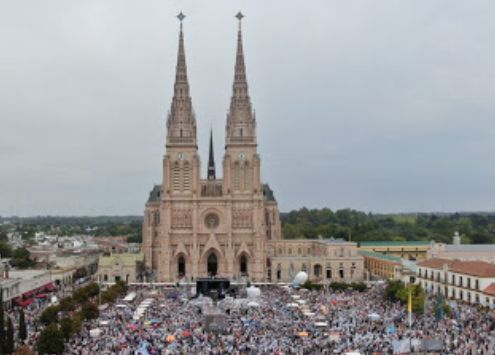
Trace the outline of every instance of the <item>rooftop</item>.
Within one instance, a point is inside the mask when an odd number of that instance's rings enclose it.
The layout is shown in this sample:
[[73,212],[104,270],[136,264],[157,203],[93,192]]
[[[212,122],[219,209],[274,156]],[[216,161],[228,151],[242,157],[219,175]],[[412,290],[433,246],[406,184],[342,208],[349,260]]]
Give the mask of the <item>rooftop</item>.
[[363,241],[358,243],[361,246],[369,246],[384,247],[388,246],[392,247],[397,246],[429,246],[433,243],[429,241]]
[[495,265],[493,264],[481,261],[472,261],[450,260],[446,259],[434,258],[418,263],[418,267],[424,267],[436,269],[443,269],[445,265],[448,267],[449,271],[474,276],[485,278],[495,278]]
[[495,283],[491,283],[490,285],[483,290],[484,293],[491,296],[495,296]]
[[104,267],[108,267],[112,266],[115,262],[119,262],[124,266],[131,266],[131,267],[135,266],[136,262],[143,261],[145,256],[141,253],[123,253],[121,254],[112,254],[109,256],[101,256],[99,262],[100,266]]
[[495,244],[466,244],[454,245],[448,244],[450,245],[446,245],[446,251],[451,252],[470,252],[470,253],[474,252],[478,253],[491,252],[495,252]]
[[374,258],[393,262],[398,263],[400,264],[402,260],[400,257],[393,256],[375,252],[363,250],[359,250],[358,253],[362,256]]

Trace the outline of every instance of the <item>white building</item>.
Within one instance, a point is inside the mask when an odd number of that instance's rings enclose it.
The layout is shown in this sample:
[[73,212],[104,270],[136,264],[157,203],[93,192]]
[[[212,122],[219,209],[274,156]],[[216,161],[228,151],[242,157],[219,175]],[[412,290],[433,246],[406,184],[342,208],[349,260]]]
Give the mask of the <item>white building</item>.
[[418,283],[428,292],[441,293],[448,298],[462,301],[490,306],[495,305],[495,265],[493,264],[481,261],[469,261],[442,259],[435,258],[418,263]]

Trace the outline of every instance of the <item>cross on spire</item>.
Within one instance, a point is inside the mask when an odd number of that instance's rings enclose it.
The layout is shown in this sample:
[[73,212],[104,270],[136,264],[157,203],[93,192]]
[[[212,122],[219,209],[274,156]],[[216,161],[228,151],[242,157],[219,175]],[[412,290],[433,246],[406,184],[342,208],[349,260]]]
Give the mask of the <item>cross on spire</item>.
[[239,11],[235,16],[239,21],[239,31],[241,28],[241,24],[242,20],[245,16]]

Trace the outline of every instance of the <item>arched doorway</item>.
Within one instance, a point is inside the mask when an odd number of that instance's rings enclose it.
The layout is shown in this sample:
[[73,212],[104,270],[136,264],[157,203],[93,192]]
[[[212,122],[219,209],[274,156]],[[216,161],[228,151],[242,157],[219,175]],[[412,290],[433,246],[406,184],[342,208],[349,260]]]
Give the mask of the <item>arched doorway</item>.
[[239,268],[240,266],[240,271],[241,275],[246,275],[248,272],[248,262],[247,258],[243,253],[240,258],[240,263]]
[[179,277],[182,277],[186,275],[186,264],[184,256],[181,255],[178,259],[178,273]]
[[316,264],[315,266],[314,264],[314,275],[316,278],[320,278],[320,277],[322,273],[322,266],[320,264]]
[[208,256],[207,261],[207,269],[208,275],[213,276],[217,274],[218,268],[218,263],[217,256],[213,253],[212,253]]

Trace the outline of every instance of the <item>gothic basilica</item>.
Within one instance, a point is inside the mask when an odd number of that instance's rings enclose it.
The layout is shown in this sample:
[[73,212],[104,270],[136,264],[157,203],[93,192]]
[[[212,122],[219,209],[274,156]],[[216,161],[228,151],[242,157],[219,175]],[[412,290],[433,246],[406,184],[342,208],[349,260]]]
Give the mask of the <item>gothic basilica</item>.
[[191,280],[201,277],[216,275],[234,280],[247,279],[256,282],[289,281],[297,271],[304,270],[314,279],[349,280],[356,281],[362,278],[362,259],[357,253],[356,244],[338,240],[281,240],[281,227],[278,206],[270,186],[261,181],[261,161],[257,148],[256,123],[248,91],[242,39],[241,20],[243,16],[238,13],[239,26],[232,95],[226,121],[226,135],[225,150],[222,162],[223,177],[218,176],[215,169],[212,134],[210,135],[209,154],[206,179],[202,179],[197,137],[197,124],[189,91],[182,24],[184,16],[179,14],[180,26],[174,93],[167,119],[166,151],[163,160],[163,182],[153,188],[146,204],[143,227],[143,250],[146,268],[153,271],[154,279],[159,282],[175,282],[182,279]]

